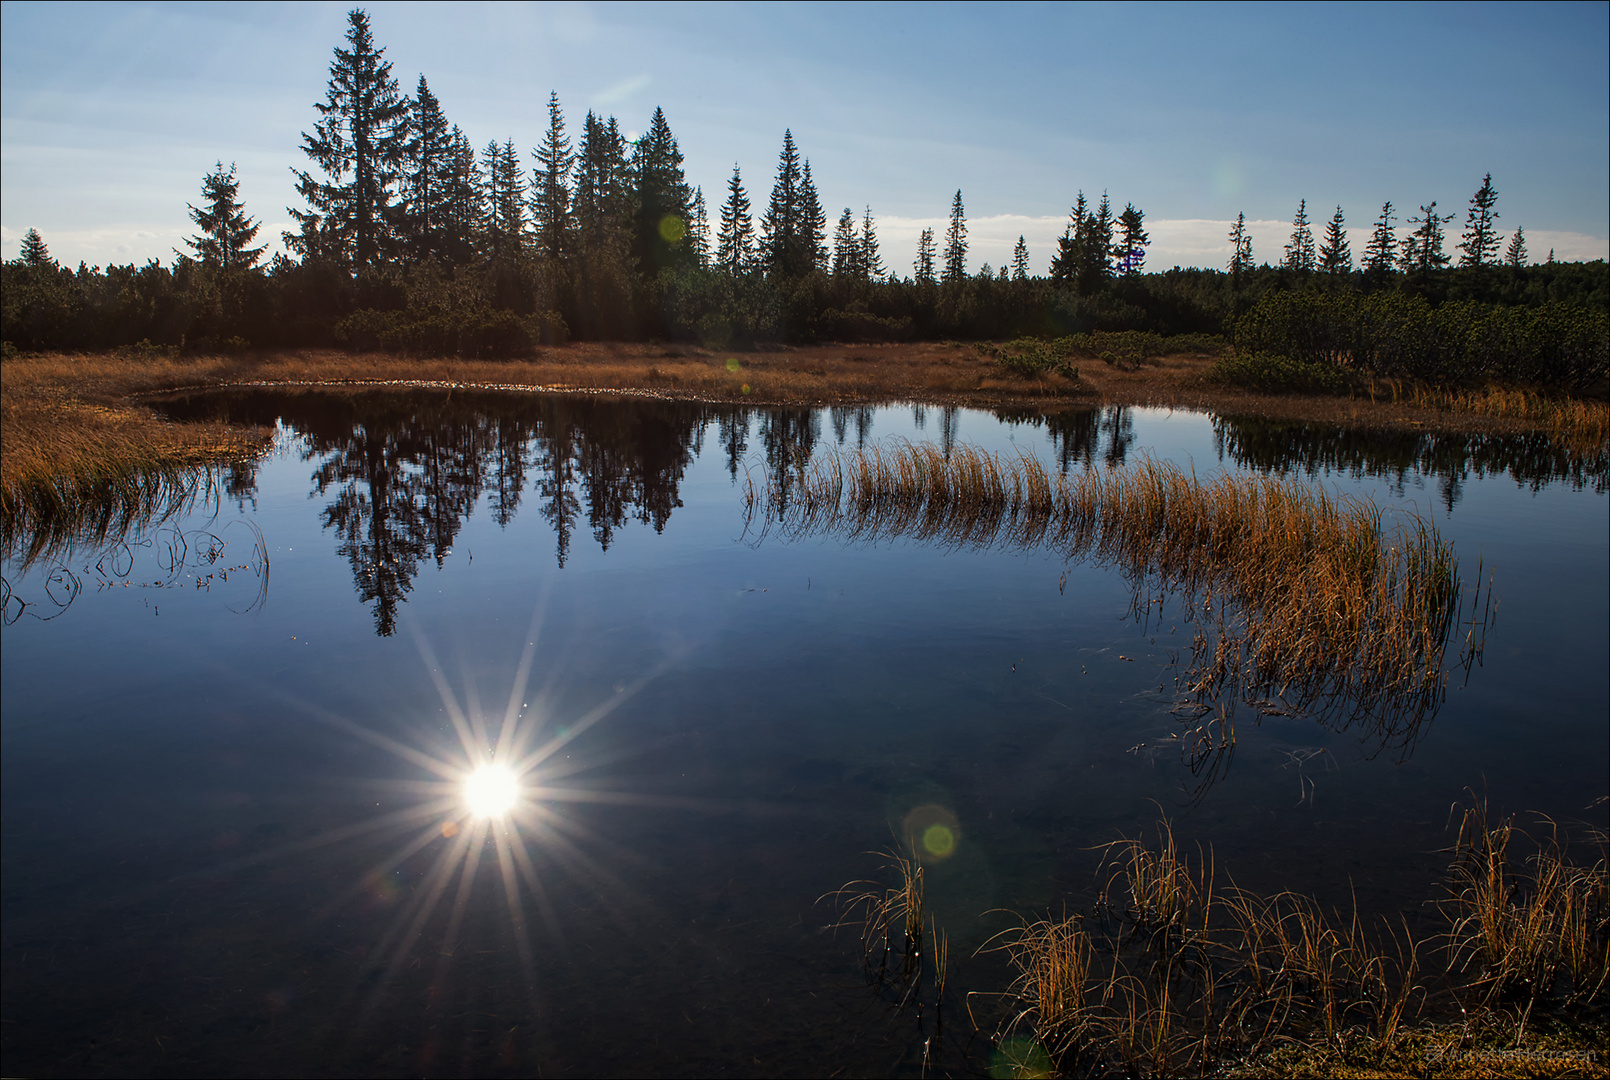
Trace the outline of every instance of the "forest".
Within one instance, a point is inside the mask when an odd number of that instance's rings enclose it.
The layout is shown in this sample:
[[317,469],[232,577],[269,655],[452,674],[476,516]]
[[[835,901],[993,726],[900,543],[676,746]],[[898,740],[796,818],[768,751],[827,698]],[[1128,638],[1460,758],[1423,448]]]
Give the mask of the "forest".
[[957,190],[943,239],[925,229],[907,274],[879,244],[872,208],[844,208],[831,232],[805,152],[785,130],[769,200],[757,208],[736,165],[715,215],[685,177],[682,153],[663,110],[630,142],[617,118],[588,113],[573,141],[556,93],[549,97],[547,130],[527,171],[511,139],[476,149],[420,76],[412,95],[404,93],[362,10],[354,10],[303,151],[309,169],[295,170],[304,208],[289,210],[297,227],[269,262],[232,165],[207,172],[190,214],[199,230],[172,262],[69,268],[56,264],[41,233],[30,228],[18,259],[4,263],[0,324],[6,350],[242,351],[251,348],[322,347],[438,356],[511,357],[572,340],[676,341],[729,350],[784,343],[940,340],[1069,342],[1088,334],[1214,335],[1234,344],[1250,380],[1325,390],[1340,367],[1449,383],[1496,379],[1583,391],[1606,377],[1610,272],[1605,263],[1532,262],[1521,228],[1506,238],[1497,230],[1497,191],[1489,174],[1471,198],[1461,240],[1453,250],[1435,201],[1402,221],[1391,201],[1383,204],[1365,251],[1354,261],[1340,206],[1317,236],[1303,199],[1278,262],[1257,261],[1243,215],[1227,235],[1225,269],[1146,270],[1145,212],[1079,192],[1045,273],[1037,272],[1021,237],[1010,264],[968,273],[966,205]]

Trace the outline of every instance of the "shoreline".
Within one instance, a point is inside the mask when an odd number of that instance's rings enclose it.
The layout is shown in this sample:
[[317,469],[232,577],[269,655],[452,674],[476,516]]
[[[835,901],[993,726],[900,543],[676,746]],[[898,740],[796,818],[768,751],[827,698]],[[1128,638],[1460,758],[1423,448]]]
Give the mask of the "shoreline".
[[1588,446],[1602,446],[1610,408],[1597,400],[1586,403],[1587,430],[1562,429],[1558,421],[1428,405],[1401,388],[1379,384],[1376,397],[1263,394],[1214,384],[1207,378],[1215,358],[1205,354],[1171,355],[1129,371],[1082,360],[1077,381],[1053,375],[1027,379],[1004,373],[972,342],[784,347],[746,353],[662,344],[583,343],[545,350],[522,360],[429,359],[325,350],[277,350],[230,356],[129,355],[125,353],[12,355],[0,365],[0,409],[6,433],[0,456],[0,484],[8,507],[24,486],[125,467],[181,466],[255,456],[265,444],[265,434],[219,423],[181,424],[161,419],[146,405],[166,397],[232,389],[269,388],[346,393],[413,388],[515,393],[583,394],[768,407],[845,407],[896,403],[1053,412],[1103,406],[1154,407],[1371,429],[1428,431],[1480,435],[1543,434]]

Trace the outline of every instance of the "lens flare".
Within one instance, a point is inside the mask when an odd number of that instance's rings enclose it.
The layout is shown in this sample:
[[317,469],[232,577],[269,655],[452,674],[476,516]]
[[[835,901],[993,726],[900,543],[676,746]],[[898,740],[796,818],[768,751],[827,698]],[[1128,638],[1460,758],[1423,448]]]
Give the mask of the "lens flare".
[[515,775],[508,767],[497,764],[487,764],[476,769],[464,782],[464,799],[471,813],[478,818],[493,818],[505,816],[513,808],[518,798],[518,785]]

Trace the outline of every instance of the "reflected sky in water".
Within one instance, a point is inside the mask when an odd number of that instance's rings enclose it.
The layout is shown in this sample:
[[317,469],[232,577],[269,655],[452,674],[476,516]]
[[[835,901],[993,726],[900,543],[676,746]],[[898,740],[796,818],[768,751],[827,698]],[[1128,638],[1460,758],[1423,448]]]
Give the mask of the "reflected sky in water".
[[[930,898],[963,958],[1006,916],[1088,904],[1099,843],[1146,830],[1162,806],[1248,888],[1297,888],[1378,911],[1417,910],[1433,891],[1448,804],[1474,786],[1502,809],[1581,817],[1604,790],[1607,514],[1604,460],[1570,462],[1530,442],[1352,434],[1153,410],[1103,409],[1040,417],[939,409],[736,410],[683,404],[437,394],[392,396],[258,395],[173,402],[168,408],[279,426],[278,451],[252,469],[219,476],[188,509],[117,540],[72,547],[69,527],[26,566],[17,546],[6,564],[3,755],[4,1048],[14,1072],[205,1072],[226,1060],[291,1072],[918,1072],[921,1046],[855,990],[858,954],[817,897],[878,868],[873,852],[912,828],[946,853],[929,868]],[[1293,470],[1330,489],[1431,515],[1468,570],[1492,574],[1500,611],[1484,659],[1403,759],[1299,717],[1242,721],[1234,760],[1207,796],[1192,804],[1166,685],[1187,633],[1164,606],[1144,627],[1129,617],[1132,587],[1118,574],[1047,551],[989,552],[746,537],[740,493],[747,473],[784,476],[815,452],[894,438],[1023,453],[1072,471],[1158,456],[1197,468]],[[467,801],[466,780],[492,762],[510,767],[517,789],[508,814],[481,814]],[[990,990],[1003,983],[989,958],[956,959],[951,985]]]

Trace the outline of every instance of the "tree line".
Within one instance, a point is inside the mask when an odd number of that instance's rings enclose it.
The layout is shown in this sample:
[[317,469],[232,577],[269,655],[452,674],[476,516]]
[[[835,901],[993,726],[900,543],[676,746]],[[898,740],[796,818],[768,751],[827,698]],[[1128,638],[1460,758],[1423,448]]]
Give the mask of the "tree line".
[[363,10],[354,10],[332,60],[326,94],[302,146],[309,168],[293,170],[304,207],[290,209],[295,228],[282,234],[286,251],[264,265],[259,223],[245,209],[235,168],[219,164],[202,179],[200,204],[188,207],[198,230],[170,265],[61,268],[34,229],[4,271],[3,337],[23,348],[322,346],[484,356],[508,355],[570,339],[674,339],[732,348],[782,341],[1053,336],[1113,330],[1228,334],[1265,293],[1295,291],[1404,292],[1436,305],[1447,299],[1504,305],[1562,302],[1604,308],[1610,297],[1603,263],[1529,265],[1522,231],[1516,229],[1502,258],[1491,175],[1473,197],[1457,264],[1444,252],[1446,216],[1425,205],[1400,239],[1392,203],[1385,204],[1363,257],[1355,268],[1339,206],[1317,244],[1303,200],[1279,264],[1256,264],[1244,215],[1237,217],[1225,269],[1144,271],[1148,235],[1143,210],[1079,193],[1045,275],[1034,273],[1021,235],[1009,263],[970,274],[964,194],[956,191],[942,245],[932,229],[923,231],[908,275],[886,265],[871,207],[843,209],[831,234],[807,156],[785,130],[769,199],[758,213],[736,163],[714,223],[701,189],[688,183],[680,149],[663,110],[656,109],[643,136],[629,140],[617,119],[589,112],[573,140],[556,93],[549,96],[547,128],[527,170],[511,139],[476,148],[420,76],[411,96],[403,92]]

